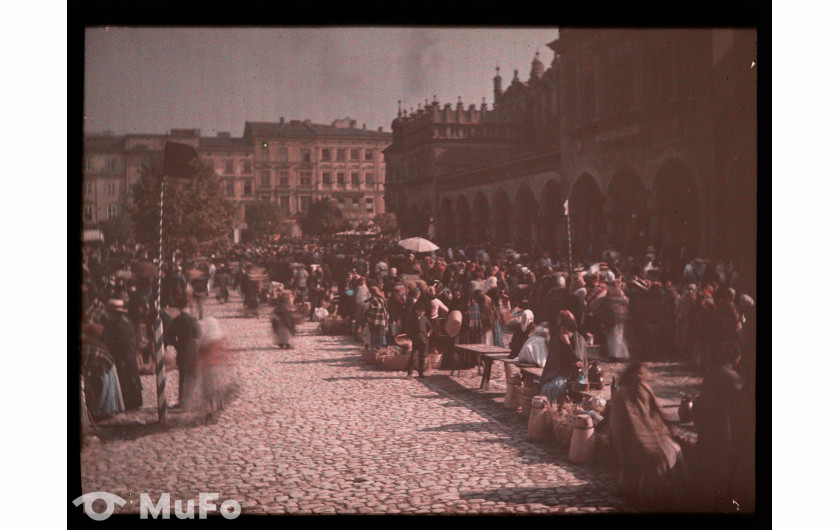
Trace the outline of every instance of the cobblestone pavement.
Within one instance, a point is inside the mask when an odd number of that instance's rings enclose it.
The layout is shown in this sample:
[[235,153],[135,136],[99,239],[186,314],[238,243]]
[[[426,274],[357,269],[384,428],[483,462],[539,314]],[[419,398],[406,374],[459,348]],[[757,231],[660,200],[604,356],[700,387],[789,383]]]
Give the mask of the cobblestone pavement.
[[[173,411],[168,428],[161,428],[154,421],[154,376],[144,376],[144,409],[134,415],[124,414],[103,426],[99,439],[85,445],[81,456],[83,492],[108,491],[134,502],[116,511],[136,512],[139,493],[148,493],[155,502],[162,493],[170,493],[172,501],[198,499],[199,493],[219,493],[219,501],[237,499],[244,513],[547,513],[633,511],[614,495],[617,473],[607,468],[572,465],[553,445],[526,442],[526,420],[520,413],[503,410],[504,376],[497,367],[489,392],[476,392],[479,380],[475,368],[450,379],[448,372],[434,371],[424,380],[405,380],[402,373],[382,371],[362,363],[358,344],[345,337],[319,336],[314,322],[302,324],[294,350],[281,350],[272,344],[267,309],[262,307],[259,319],[240,318],[241,302],[235,297],[225,306],[210,301],[205,310],[218,318],[229,338],[238,387],[223,411],[209,417]],[[177,373],[170,373],[167,392],[170,403],[177,402]]]

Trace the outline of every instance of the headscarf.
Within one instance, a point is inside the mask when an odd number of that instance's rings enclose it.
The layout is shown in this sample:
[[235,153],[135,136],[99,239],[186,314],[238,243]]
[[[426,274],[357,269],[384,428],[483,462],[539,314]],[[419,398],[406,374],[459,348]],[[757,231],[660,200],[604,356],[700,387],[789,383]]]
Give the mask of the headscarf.
[[525,309],[522,313],[520,317],[520,326],[522,331],[525,332],[527,328],[534,320],[534,315],[531,310]]

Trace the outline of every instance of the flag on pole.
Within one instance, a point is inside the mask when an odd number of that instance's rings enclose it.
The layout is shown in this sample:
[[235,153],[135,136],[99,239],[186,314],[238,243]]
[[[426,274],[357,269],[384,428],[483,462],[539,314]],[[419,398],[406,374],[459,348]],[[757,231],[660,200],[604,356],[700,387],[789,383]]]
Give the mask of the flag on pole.
[[568,198],[564,203],[564,215],[568,216],[569,214],[569,203]]
[[193,177],[196,171],[191,163],[199,157],[196,149],[189,145],[167,141],[164,148],[163,176],[179,178],[189,178]]

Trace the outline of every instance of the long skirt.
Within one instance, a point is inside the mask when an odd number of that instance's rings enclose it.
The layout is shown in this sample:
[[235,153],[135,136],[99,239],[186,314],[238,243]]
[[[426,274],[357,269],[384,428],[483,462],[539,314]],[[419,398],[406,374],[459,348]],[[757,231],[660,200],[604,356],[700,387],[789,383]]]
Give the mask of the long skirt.
[[624,336],[625,323],[616,323],[609,331],[606,338],[606,348],[608,357],[614,359],[629,359],[630,356]]
[[116,367],[113,367],[103,375],[102,386],[102,392],[98,401],[95,405],[93,412],[95,418],[111,416],[112,415],[125,410],[121,389]]
[[292,345],[294,335],[289,328],[281,323],[277,323],[274,327],[274,340],[275,344],[282,345]]
[[500,321],[495,321],[493,328],[493,345],[500,347],[504,347],[502,327]]
[[548,398],[549,403],[554,403],[565,397],[567,386],[567,380],[565,377],[558,375],[550,381],[544,384],[539,394]]

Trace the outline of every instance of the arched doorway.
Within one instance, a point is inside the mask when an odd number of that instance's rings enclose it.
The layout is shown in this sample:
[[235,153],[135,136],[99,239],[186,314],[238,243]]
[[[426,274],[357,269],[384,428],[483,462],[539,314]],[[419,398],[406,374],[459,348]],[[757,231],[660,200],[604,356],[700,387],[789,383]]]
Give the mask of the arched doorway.
[[470,208],[468,202],[464,196],[460,195],[456,201],[455,209],[456,223],[454,232],[456,241],[459,246],[467,245],[471,237],[472,219]]
[[438,239],[441,245],[452,246],[455,242],[455,226],[451,200],[446,196],[441,202],[439,213],[439,218],[437,223],[438,231]]
[[479,192],[474,199],[472,211],[473,213],[473,228],[472,233],[475,240],[482,243],[491,240],[491,221],[490,210],[487,198],[483,192]]
[[565,223],[563,205],[562,191],[559,184],[555,180],[551,180],[546,185],[543,192],[540,207],[539,225],[540,229],[539,238],[541,244],[549,250],[555,250],[558,246],[558,239],[560,235],[565,233]]
[[492,209],[492,217],[493,243],[501,245],[511,244],[511,213],[512,207],[508,195],[503,189],[499,189],[496,193],[494,197]]
[[523,184],[517,192],[514,202],[513,213],[512,211],[514,234],[514,243],[517,248],[525,249],[530,247],[535,238],[534,229],[536,226],[536,217],[538,213],[538,206],[532,191],[528,185]]
[[605,206],[606,230],[611,243],[615,245],[620,251],[636,253],[643,251],[649,238],[649,218],[646,206],[646,195],[641,179],[634,171],[626,168],[619,170],[613,177],[608,187]]
[[581,262],[587,260],[594,251],[597,243],[604,231],[603,212],[603,196],[600,188],[595,179],[590,174],[583,174],[575,182],[572,188],[569,201],[569,209],[573,255],[574,262]]
[[654,243],[661,248],[665,256],[671,259],[679,258],[680,250],[684,247],[687,255],[691,256],[701,250],[701,242],[704,238],[701,213],[701,194],[695,179],[683,163],[672,159],[665,163],[655,177],[652,189],[652,206],[651,229]]

